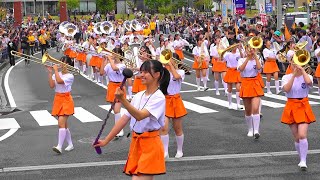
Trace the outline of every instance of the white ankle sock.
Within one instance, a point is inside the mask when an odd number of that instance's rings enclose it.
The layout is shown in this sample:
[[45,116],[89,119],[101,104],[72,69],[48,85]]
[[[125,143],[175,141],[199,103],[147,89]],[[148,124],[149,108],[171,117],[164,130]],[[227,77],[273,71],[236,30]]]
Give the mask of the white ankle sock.
[[240,98],[239,94],[241,93],[237,92],[236,91],[236,96],[237,106],[240,106]]
[[228,96],[229,107],[230,106],[232,106],[232,93],[228,93],[227,97]]
[[300,139],[299,142],[300,156],[300,160],[301,162],[305,162],[306,164],[306,160],[308,151],[308,143],[307,138],[303,139]]
[[166,135],[161,135],[161,139],[163,144],[164,149],[164,153],[167,154],[168,154],[168,150],[169,140],[169,135],[168,134]]
[[59,128],[58,143],[57,147],[60,149],[62,148],[66,135],[66,129],[64,128]]
[[73,146],[71,135],[71,133],[69,129],[67,127],[66,132],[66,139],[69,146]]
[[270,92],[270,82],[266,82],[267,90],[267,92]]
[[[206,78],[209,79],[209,68],[207,68],[206,71]],[[209,64],[209,63],[208,62],[208,64]]]
[[199,88],[200,86],[200,78],[196,78],[196,83]]
[[260,115],[258,114],[254,114],[256,115],[252,115],[253,124],[254,128],[253,126],[254,130],[254,133],[259,133],[260,119]]
[[294,142],[295,146],[295,148],[300,158],[300,151],[299,142]]
[[214,81],[214,85],[217,93],[219,90],[219,81]]
[[184,134],[180,135],[182,136],[176,136],[177,148],[177,152],[183,152],[183,146],[184,138]]
[[275,80],[276,92],[279,92],[279,80]]
[[222,78],[222,82],[224,87],[224,91],[227,92],[227,83],[224,82]]
[[128,93],[130,98],[132,98],[132,86],[128,86]]
[[245,116],[246,123],[248,128],[248,131],[253,131],[253,127],[252,116]]
[[207,88],[207,77],[202,77],[203,79],[204,88]]

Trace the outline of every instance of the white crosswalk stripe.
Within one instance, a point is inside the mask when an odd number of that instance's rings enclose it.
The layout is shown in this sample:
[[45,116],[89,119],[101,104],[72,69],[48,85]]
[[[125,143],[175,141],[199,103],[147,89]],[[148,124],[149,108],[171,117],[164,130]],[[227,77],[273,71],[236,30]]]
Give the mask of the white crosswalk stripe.
[[92,122],[102,121],[102,120],[86,110],[84,108],[80,107],[76,107],[75,110],[75,114],[73,116],[83,123]]
[[39,125],[40,126],[45,126],[58,125],[58,123],[57,119],[56,119],[46,110],[40,110],[36,111],[30,111],[30,113],[37,122]]
[[[207,102],[221,106],[228,108],[229,106],[229,102],[225,100],[223,100],[216,98],[208,96],[203,96],[205,97],[195,97],[195,99],[201,100]],[[236,103],[232,103],[232,107],[236,107]]]
[[[268,94],[266,93],[263,95],[269,98],[272,98],[284,101],[287,101],[287,97],[285,96],[283,96],[275,94]],[[310,101],[308,102],[312,105],[320,104],[320,103],[308,100]]]
[[185,108],[189,110],[194,111],[201,114],[208,113],[213,113],[218,112],[218,111],[208,108],[205,107],[197,104],[186,101],[183,101]]
[[0,130],[10,129],[14,128],[16,129],[20,128],[20,126],[14,118],[2,118],[4,119],[0,119]]

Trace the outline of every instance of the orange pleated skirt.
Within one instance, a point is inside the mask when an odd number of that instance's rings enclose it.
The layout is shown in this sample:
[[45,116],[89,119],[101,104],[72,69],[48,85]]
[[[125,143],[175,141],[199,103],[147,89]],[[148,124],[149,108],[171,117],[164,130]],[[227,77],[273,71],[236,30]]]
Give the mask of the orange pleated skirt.
[[263,90],[264,84],[262,78],[260,79],[257,75],[256,77],[248,78],[241,78],[241,83],[240,92],[239,96],[242,98],[248,98],[262,96],[264,95],[264,91]]
[[228,68],[225,76],[223,80],[226,83],[239,83],[241,82],[241,78],[240,73],[236,68]]
[[166,107],[165,116],[169,117],[170,118],[179,118],[185,116],[187,113],[187,111],[184,105],[180,94],[177,94],[173,95],[166,95]]
[[[114,102],[116,89],[119,87],[120,87],[121,83],[122,82],[114,82],[110,81],[108,84],[108,85],[106,93],[106,101],[108,102],[112,102],[110,103]],[[126,97],[126,94],[124,94],[124,97]]]
[[195,58],[192,68],[195,70],[207,69],[208,68],[208,64],[204,59],[202,62],[201,67],[199,63]]
[[161,142],[159,131],[154,131],[150,132],[145,132],[141,134],[133,133],[129,151],[128,158],[123,171],[126,174],[131,176],[134,175],[158,175],[166,173],[166,169],[164,155],[164,151],[162,141]]
[[184,55],[182,50],[175,50],[175,53],[179,56],[180,60],[183,60],[184,59]]
[[276,62],[276,59],[274,59],[268,58],[265,63],[263,69],[263,73],[268,73],[266,74],[271,73],[278,72],[280,71]]
[[285,74],[291,74],[293,71],[290,64],[289,64],[286,70]]
[[318,64],[315,72],[315,77],[320,78],[320,64]]
[[76,58],[77,56],[77,52],[72,50],[70,50],[69,55],[70,58]]
[[219,73],[223,72],[226,72],[227,70],[226,62],[224,61],[220,61],[220,60],[216,58],[212,58],[212,61],[211,61],[213,65],[212,67],[212,71],[215,72],[221,72]]
[[141,91],[146,90],[146,86],[142,84],[142,82],[140,78],[136,77],[135,77],[132,88],[132,92],[135,93],[137,93]]
[[76,59],[79,61],[81,61],[85,63],[86,63],[86,55],[87,57],[86,53],[80,52],[78,52]]
[[74,113],[74,102],[73,100],[70,92],[66,93],[55,93],[55,95],[53,103],[52,112],[52,116],[66,116],[73,115]]
[[92,56],[91,60],[90,61],[89,66],[96,67],[100,68],[102,64],[103,59],[98,56]]
[[310,105],[307,97],[306,97],[302,99],[292,99],[288,98],[287,102],[284,108],[281,119],[281,122],[285,124],[291,124],[308,123],[308,124],[312,123],[316,121],[315,116]]
[[71,49],[69,48],[65,50],[64,55],[69,56],[69,55],[71,51]]

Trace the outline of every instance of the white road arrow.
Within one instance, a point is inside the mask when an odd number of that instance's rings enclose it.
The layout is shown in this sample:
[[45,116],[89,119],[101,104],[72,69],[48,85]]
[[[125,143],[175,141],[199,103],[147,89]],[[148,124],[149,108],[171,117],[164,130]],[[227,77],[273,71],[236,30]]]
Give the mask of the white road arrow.
[[0,119],[0,130],[4,130],[9,129],[9,131],[0,137],[0,141],[2,141],[7,138],[14,134],[20,127],[20,126],[14,118],[3,118],[5,119]]

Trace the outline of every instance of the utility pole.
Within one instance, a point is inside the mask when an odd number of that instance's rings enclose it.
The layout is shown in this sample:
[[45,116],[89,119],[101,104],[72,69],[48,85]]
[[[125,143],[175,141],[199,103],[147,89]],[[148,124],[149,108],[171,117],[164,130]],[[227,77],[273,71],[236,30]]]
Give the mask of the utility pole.
[[282,7],[281,0],[277,0],[277,30],[281,30],[280,29],[282,25]]

